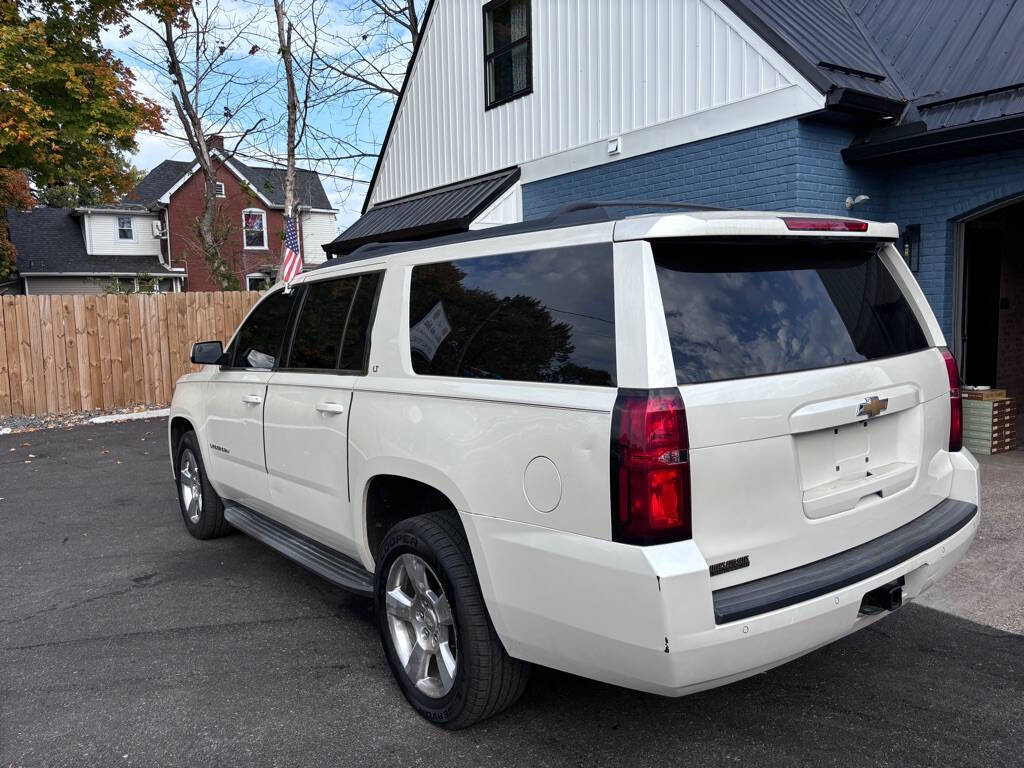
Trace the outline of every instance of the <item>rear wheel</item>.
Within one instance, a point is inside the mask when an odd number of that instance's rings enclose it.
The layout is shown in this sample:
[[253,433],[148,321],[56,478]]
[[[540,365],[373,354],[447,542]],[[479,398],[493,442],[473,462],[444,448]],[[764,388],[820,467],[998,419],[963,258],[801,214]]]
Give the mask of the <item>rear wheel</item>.
[[529,665],[508,656],[496,634],[488,616],[472,564],[472,558],[462,528],[450,512],[436,512],[404,520],[394,526],[382,540],[375,592],[379,627],[388,662],[407,699],[423,718],[448,729],[464,728],[499,712],[517,701],[528,681]]
[[187,529],[191,535],[198,539],[209,539],[224,535],[229,531],[229,525],[224,518],[221,500],[208,481],[196,435],[192,430],[184,434],[178,444],[175,462],[180,509]]

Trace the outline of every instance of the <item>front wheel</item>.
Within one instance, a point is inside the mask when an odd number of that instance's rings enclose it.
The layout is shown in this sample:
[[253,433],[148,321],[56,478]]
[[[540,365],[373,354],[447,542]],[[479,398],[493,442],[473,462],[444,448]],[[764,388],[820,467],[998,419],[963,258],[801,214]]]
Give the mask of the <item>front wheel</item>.
[[408,701],[423,718],[448,729],[464,728],[500,712],[518,700],[528,682],[529,664],[509,657],[492,627],[475,574],[467,541],[453,513],[436,512],[401,521],[388,532],[381,546],[375,586],[375,598],[379,627],[388,662]]
[[175,462],[180,510],[189,534],[198,539],[209,539],[224,535],[229,531],[229,525],[224,518],[223,504],[208,480],[197,438],[194,432],[190,431],[183,435],[177,446]]

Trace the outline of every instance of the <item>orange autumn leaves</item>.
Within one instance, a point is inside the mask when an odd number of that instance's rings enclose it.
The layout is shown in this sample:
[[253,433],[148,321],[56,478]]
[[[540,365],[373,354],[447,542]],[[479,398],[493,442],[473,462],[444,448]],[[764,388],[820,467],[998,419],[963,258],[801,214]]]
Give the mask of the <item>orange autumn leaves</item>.
[[73,182],[96,190],[103,196],[113,199],[130,187],[132,180],[122,154],[135,149],[135,133],[140,130],[160,130],[162,114],[157,104],[136,94],[132,72],[110,52],[82,37],[69,40],[50,33],[44,20],[19,20],[17,9],[4,2],[0,11],[0,168],[25,170],[36,185]]

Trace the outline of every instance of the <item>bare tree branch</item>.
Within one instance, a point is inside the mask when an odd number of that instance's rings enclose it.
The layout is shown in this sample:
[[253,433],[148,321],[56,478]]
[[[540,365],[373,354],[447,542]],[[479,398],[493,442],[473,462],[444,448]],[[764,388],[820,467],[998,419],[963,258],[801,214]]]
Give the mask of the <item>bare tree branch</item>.
[[[133,17],[133,22],[150,34],[133,51],[134,57],[153,66],[154,71],[165,73],[162,85],[178,119],[183,139],[189,146],[203,174],[203,205],[195,227],[198,243],[216,281],[225,289],[238,287],[238,272],[222,253],[227,227],[219,223],[216,190],[216,172],[220,163],[231,158],[267,120],[256,116],[244,130],[237,128],[245,117],[241,113],[256,104],[269,88],[246,63],[259,48],[249,42],[260,13],[241,15],[229,13],[217,0],[200,0],[170,8],[163,2],[143,0]],[[220,146],[215,154],[210,145],[211,135],[223,133],[230,126],[236,139],[234,149],[229,152]],[[155,16],[158,22],[152,23],[148,14]]]

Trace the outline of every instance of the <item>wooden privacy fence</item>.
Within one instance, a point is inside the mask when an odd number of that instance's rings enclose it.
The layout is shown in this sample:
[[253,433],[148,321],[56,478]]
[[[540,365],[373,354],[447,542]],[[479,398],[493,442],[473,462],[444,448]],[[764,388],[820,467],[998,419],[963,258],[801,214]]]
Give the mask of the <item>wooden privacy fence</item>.
[[177,378],[199,368],[188,363],[192,342],[215,338],[226,341],[262,293],[254,292],[113,295],[0,296],[0,417],[42,415],[140,405],[169,404]]

